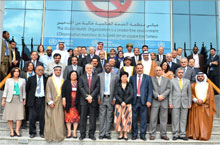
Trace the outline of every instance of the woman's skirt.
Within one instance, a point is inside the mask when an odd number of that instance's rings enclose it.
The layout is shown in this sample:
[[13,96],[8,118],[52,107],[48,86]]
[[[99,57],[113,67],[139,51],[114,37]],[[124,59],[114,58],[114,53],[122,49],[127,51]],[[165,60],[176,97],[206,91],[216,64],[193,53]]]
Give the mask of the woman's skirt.
[[115,110],[114,121],[115,127],[115,131],[119,131],[118,132],[122,131],[126,132],[130,132],[132,127],[132,105],[130,104],[126,105],[123,109],[121,105],[117,104],[116,103]]
[[11,102],[10,103],[8,102],[5,103],[4,112],[3,110],[3,115],[2,119],[4,120],[8,120],[6,121],[11,120],[9,121],[13,120],[15,121],[19,120],[23,120],[24,118],[24,106],[23,102],[20,102],[20,96],[18,96],[14,95]]

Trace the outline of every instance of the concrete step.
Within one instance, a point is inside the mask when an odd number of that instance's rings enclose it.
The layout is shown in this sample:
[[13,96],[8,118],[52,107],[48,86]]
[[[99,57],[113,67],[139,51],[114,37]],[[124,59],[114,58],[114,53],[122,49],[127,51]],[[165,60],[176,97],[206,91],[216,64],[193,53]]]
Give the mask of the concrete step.
[[[0,128],[0,137],[9,137],[10,133],[9,129],[4,128]],[[220,132],[212,132],[212,134],[210,140],[211,141],[219,141],[220,143]],[[21,129],[20,132],[22,135],[22,136],[27,138],[28,136],[29,138],[29,134],[28,129]],[[112,130],[111,135],[112,139],[117,139],[119,135],[117,132],[113,131]],[[160,139],[160,132],[157,131],[156,134],[156,139]],[[167,132],[167,136],[171,139],[172,139],[172,132]],[[97,129],[95,133],[96,138],[100,137],[99,136],[99,132]],[[149,133],[148,131],[146,136],[149,141]],[[80,131],[77,131],[77,136],[79,137],[80,135]],[[129,139],[131,139],[131,134],[128,135]]]
[[48,143],[43,139],[39,137],[37,137],[33,139],[31,139],[27,137],[22,137],[20,138],[16,137],[12,138],[8,137],[1,137],[0,135],[0,144],[3,145],[11,145],[20,144],[25,145],[23,144],[30,145],[49,145],[47,144],[56,145],[131,145],[129,144],[136,145],[178,145],[219,145],[220,143],[220,141],[211,141],[213,140],[207,141],[201,141],[195,140],[181,141],[183,140],[171,141],[173,140],[166,141],[159,139],[157,139],[153,141],[149,140],[145,141],[138,139],[134,141],[129,139],[128,141],[123,140],[119,140],[115,139],[107,140],[106,139],[102,140],[97,139],[96,141],[93,141],[89,139],[84,139],[83,141],[79,141],[79,139],[66,139],[62,142],[56,142]]
[[[8,128],[8,123],[5,121],[0,120],[0,128],[3,128],[8,129],[9,127]],[[216,132],[220,131],[220,125],[213,125],[213,127],[212,132]],[[169,124],[167,126],[167,131],[172,131],[172,126],[173,125]],[[100,126],[99,122],[97,120],[96,126],[96,130],[99,130]],[[157,127],[157,131],[160,131],[160,126],[158,123]],[[39,127],[39,122],[37,122],[36,124],[37,130]],[[147,126],[148,132],[150,128],[149,125],[149,123]],[[87,124],[87,128],[89,128],[89,121]],[[29,124],[27,121],[27,130],[29,125]],[[14,128],[16,126],[15,122],[14,124]],[[113,126],[111,129],[112,130],[114,130]]]

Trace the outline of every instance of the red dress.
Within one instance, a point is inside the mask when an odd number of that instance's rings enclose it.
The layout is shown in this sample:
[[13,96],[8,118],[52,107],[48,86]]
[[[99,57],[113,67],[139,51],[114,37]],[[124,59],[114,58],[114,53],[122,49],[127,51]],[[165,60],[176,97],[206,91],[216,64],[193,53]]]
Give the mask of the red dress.
[[[68,114],[65,110],[65,122],[68,123],[79,123],[80,119],[80,118],[79,114],[75,105],[76,95],[76,91],[72,91],[72,96],[71,109],[70,107],[69,112]],[[77,88],[77,83],[73,84],[72,83],[72,88]]]

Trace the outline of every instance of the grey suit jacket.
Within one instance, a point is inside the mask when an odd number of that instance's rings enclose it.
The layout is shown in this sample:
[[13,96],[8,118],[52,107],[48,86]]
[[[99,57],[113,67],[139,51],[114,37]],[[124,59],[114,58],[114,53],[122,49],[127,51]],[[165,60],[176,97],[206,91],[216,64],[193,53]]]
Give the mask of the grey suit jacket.
[[[65,80],[68,79],[69,75],[70,72],[73,71],[73,66],[71,65],[69,65],[65,68],[64,73],[64,78]],[[81,76],[83,72],[83,68],[79,66],[77,66],[77,70],[76,70],[78,74],[78,78],[79,77]]]
[[195,78],[196,74],[195,70],[187,66],[187,69],[185,73],[184,74],[184,78],[185,78],[191,81],[189,82],[191,83],[195,82]]
[[44,72],[45,76],[47,77],[51,76],[52,71],[53,73],[53,68],[56,66],[61,66],[64,73],[64,71],[66,66],[65,65],[61,63],[55,64],[54,60],[53,62],[50,62],[47,66],[47,67]]
[[[168,78],[162,77],[160,84],[160,86],[156,77],[156,76],[154,77],[152,77],[153,92],[153,96],[152,107],[157,107],[168,108],[169,98],[168,100],[169,96],[171,87],[170,82],[170,80]],[[164,100],[160,102],[159,100],[158,102],[158,95],[160,95],[164,96]]]
[[[116,85],[118,81],[118,76],[116,74],[112,73],[111,72],[110,85],[110,102],[108,103],[112,103],[113,98],[114,99],[116,92],[116,86],[118,85]],[[105,86],[105,72],[103,72],[97,75],[100,77],[100,92],[98,96],[99,99],[101,99],[101,103],[103,103],[104,92]]]
[[173,106],[173,108],[188,108],[189,105],[192,105],[192,101],[191,86],[190,81],[188,79],[182,78],[183,83],[183,87],[181,91],[178,78],[175,78],[171,80],[171,91],[169,97],[169,104],[172,104]]
[[[14,88],[14,79],[12,78],[8,78],[6,81],[5,88],[3,94],[3,96],[1,97],[6,98],[6,101],[10,103],[11,102],[13,98]],[[27,98],[26,97],[26,93],[25,86],[26,88],[26,83],[25,79],[21,78],[19,78],[18,81],[19,84],[20,102],[23,102],[23,99]]]

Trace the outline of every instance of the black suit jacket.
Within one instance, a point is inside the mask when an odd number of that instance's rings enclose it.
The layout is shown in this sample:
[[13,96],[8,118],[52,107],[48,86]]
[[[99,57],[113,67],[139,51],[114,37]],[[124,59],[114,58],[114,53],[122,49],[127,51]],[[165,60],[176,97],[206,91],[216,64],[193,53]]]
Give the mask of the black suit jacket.
[[[64,108],[68,114],[69,112],[70,107],[71,109],[72,101],[72,85],[70,80],[65,80],[63,85],[62,86],[62,98],[66,98],[66,107]],[[79,108],[79,105],[80,97],[79,84],[77,84],[77,89],[75,102],[75,106],[77,109],[79,113],[80,106]]]
[[101,67],[97,67],[93,69],[96,69],[92,72],[95,74],[98,74],[103,72],[103,71]]
[[[88,78],[86,73],[82,74],[79,80],[79,89],[81,94],[80,101],[80,105],[89,105],[88,101],[86,99],[89,93],[89,87]],[[100,78],[96,74],[92,74],[91,84],[90,93],[90,94],[93,98],[93,100],[91,104],[93,106],[97,106],[98,104],[98,96],[100,88],[100,84],[99,80]]]
[[[213,69],[212,73],[214,76],[218,76],[219,74],[219,64],[220,66],[219,61],[219,56],[218,55],[214,55],[216,56],[212,59],[211,60],[211,55],[209,58],[206,65],[207,65],[208,69],[208,76],[210,72],[210,68],[212,67]],[[218,62],[218,65],[213,65],[215,64],[210,65],[211,62],[213,62],[216,61]]]
[[121,83],[117,83],[116,86],[117,84],[116,88],[117,86],[115,98],[116,98],[116,104],[120,104],[120,106],[122,102],[125,102],[127,104],[132,104],[133,98],[133,88],[131,84],[129,82],[124,90],[123,87],[122,89]]
[[104,67],[107,62],[107,60],[105,58],[103,65],[101,62],[102,60],[100,58],[100,63],[102,70],[103,73],[104,71]]
[[[175,63],[173,61],[171,67],[168,67],[168,71],[172,71],[175,75],[176,70],[178,67],[179,66]],[[168,63],[168,65],[169,65],[169,64]]]
[[[92,58],[91,57],[89,53],[83,60],[83,64],[84,66],[89,63],[91,63]],[[100,64],[100,59],[98,55],[94,54],[93,58],[97,58],[98,60],[99,66]]]
[[[161,63],[165,62],[166,61],[166,57],[167,56],[163,55],[163,58]],[[159,61],[159,55],[157,55],[157,61]]]
[[[27,102],[27,106],[32,107],[34,104],[35,98],[35,94],[37,86],[37,79],[35,74],[34,76],[30,77],[27,82],[26,86],[26,90],[27,98],[26,97]],[[46,94],[46,89],[47,77],[43,76],[44,90],[45,96]]]
[[[15,67],[19,67],[20,61],[20,53],[16,48],[15,50],[15,54],[17,62],[18,61],[17,65],[14,65],[12,62],[12,68]],[[13,52],[11,51],[12,61],[13,59]]]
[[[199,60],[200,70],[205,73],[205,67],[204,56],[202,54],[198,54]],[[188,60],[193,58],[193,54],[192,53],[189,57],[188,55]]]
[[[137,65],[135,61],[135,56],[131,58],[132,60],[131,64],[132,66],[136,66]],[[141,61],[142,59],[141,54],[140,56],[139,54],[138,61]]]

